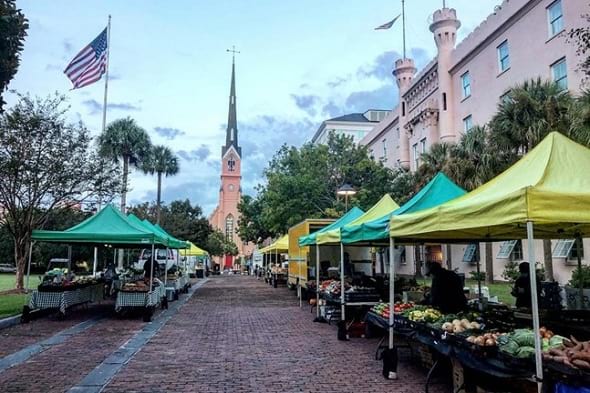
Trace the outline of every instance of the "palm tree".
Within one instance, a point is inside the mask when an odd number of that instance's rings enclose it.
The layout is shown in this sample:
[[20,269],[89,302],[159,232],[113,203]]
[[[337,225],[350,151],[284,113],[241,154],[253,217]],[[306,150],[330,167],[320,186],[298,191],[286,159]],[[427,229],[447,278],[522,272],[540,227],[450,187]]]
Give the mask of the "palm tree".
[[444,142],[440,143],[436,143],[431,146],[428,152],[422,153],[420,157],[421,163],[417,171],[417,188],[421,188],[439,172],[445,172],[453,146],[449,143]]
[[139,167],[150,151],[151,144],[150,137],[144,129],[137,125],[134,120],[129,117],[116,120],[109,124],[105,131],[99,136],[98,140],[99,150],[102,156],[117,161],[122,160],[123,164],[121,199],[121,210],[124,214],[126,210],[126,197],[130,165]]
[[[502,151],[509,152],[508,162],[513,163],[539,143],[546,135],[553,131],[558,131],[586,144],[590,142],[588,138],[588,130],[583,134],[583,123],[577,127],[571,114],[578,111],[572,110],[578,105],[568,91],[561,88],[555,83],[550,81],[543,81],[539,78],[515,86],[498,106],[498,110],[490,122],[491,134],[491,142],[495,151]],[[545,239],[543,243],[545,274],[547,280],[553,280],[553,274],[551,240]],[[584,105],[581,99],[578,108],[583,111]]]
[[177,158],[169,147],[159,145],[152,148],[150,153],[142,166],[142,170],[146,173],[157,174],[157,194],[156,217],[156,222],[160,224],[161,195],[162,175],[168,176],[172,176],[177,174],[179,170],[179,166]]

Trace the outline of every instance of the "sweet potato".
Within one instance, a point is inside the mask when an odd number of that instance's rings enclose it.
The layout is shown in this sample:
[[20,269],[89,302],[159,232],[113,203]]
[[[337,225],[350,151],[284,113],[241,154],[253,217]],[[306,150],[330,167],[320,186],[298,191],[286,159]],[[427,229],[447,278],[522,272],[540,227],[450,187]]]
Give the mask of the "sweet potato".
[[562,350],[556,349],[558,348],[554,348],[549,350],[549,354],[553,356],[566,356],[566,353]]
[[586,352],[578,352],[574,354],[571,357],[572,360],[581,360],[586,362],[590,362],[590,354]]
[[583,347],[583,351],[587,351],[586,352],[590,349],[590,342],[586,341],[582,343]]
[[572,360],[572,364],[582,369],[590,370],[590,363],[586,361],[578,359],[574,359],[576,360]]
[[570,348],[574,346],[575,345],[572,341],[568,339],[564,339],[563,341],[563,345],[568,348]]
[[578,343],[571,349],[576,352],[582,351],[583,347],[582,343]]
[[577,365],[576,367],[573,363],[571,363],[568,358],[564,359],[563,364],[564,364],[570,367],[577,369]]
[[568,359],[566,356],[560,356],[562,357],[556,356],[554,356],[552,360],[559,363],[566,363],[564,362],[569,360]]
[[575,344],[579,344],[579,341],[572,335],[570,335],[570,337],[571,341]]

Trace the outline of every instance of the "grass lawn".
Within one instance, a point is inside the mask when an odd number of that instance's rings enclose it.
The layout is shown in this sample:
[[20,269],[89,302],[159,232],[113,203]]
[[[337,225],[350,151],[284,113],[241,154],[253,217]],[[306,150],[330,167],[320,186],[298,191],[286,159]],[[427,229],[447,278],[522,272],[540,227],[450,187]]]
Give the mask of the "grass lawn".
[[[485,282],[482,282],[482,287],[488,287],[491,296],[498,296],[499,301],[508,305],[514,305],[515,299],[510,293],[512,289],[512,284],[507,282],[502,282],[490,284],[486,284]],[[477,286],[477,280],[467,279],[464,284],[469,287]],[[431,283],[431,279],[417,279],[418,283],[429,286]]]
[[[23,307],[27,302],[29,294],[5,294],[0,296],[0,318],[2,318],[21,313]],[[15,274],[0,274],[0,291],[14,289],[15,285]],[[39,283],[39,280],[37,275],[30,277],[29,288],[33,289],[37,287]]]

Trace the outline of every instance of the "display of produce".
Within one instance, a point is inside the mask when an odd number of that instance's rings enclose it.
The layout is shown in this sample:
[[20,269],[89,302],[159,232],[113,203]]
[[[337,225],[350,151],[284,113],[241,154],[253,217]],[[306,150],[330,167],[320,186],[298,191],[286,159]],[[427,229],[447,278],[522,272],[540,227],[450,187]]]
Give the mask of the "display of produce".
[[48,272],[43,276],[41,284],[37,287],[39,291],[52,291],[56,292],[63,291],[68,291],[86,287],[100,283],[103,280],[90,276],[76,276],[67,273],[67,269],[56,268]]
[[[417,306],[414,309],[407,311],[407,316],[410,321],[432,323],[438,321],[442,316],[441,312],[433,308]],[[406,313],[403,314],[406,315]]]
[[[530,329],[518,329],[497,339],[500,351],[511,356],[519,358],[529,358],[534,357],[535,351],[535,333]],[[543,353],[552,350],[550,349],[559,348],[563,343],[565,337],[554,335],[552,331],[543,327],[539,330],[539,334],[542,340],[542,347]]]
[[399,314],[412,309],[416,306],[414,302],[406,302],[408,303],[400,302],[396,302],[394,305],[394,312],[395,314]]
[[[561,344],[549,349],[548,352],[543,353],[543,357],[545,360],[563,364],[572,368],[590,372],[590,341],[577,341],[572,335],[571,339],[563,339]],[[552,336],[551,341],[555,338],[560,336]]]
[[481,324],[474,321],[472,322],[467,319],[458,320],[460,319],[455,319],[451,322],[444,322],[441,327],[445,332],[450,333],[462,333],[466,331],[475,330],[481,330]]
[[496,347],[498,344],[498,339],[507,333],[485,333],[485,334],[477,336],[474,335],[467,337],[466,341],[471,344],[473,344],[482,347]]
[[144,282],[143,280],[140,281],[125,283],[122,288],[122,291],[131,292],[148,292],[149,290],[149,285]]

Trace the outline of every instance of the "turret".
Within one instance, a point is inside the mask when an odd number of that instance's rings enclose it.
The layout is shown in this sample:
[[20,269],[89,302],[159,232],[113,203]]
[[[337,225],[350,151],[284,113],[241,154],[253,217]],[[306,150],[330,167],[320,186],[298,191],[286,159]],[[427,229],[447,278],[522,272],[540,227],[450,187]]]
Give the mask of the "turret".
[[395,77],[399,92],[399,119],[398,123],[400,131],[400,137],[399,141],[400,151],[400,162],[403,167],[408,168],[410,163],[409,148],[409,139],[404,127],[406,123],[406,118],[408,109],[403,96],[411,84],[413,78],[417,70],[412,59],[407,58],[404,58],[396,60],[393,74]]
[[457,30],[460,28],[461,24],[457,18],[455,9],[444,8],[436,11],[433,15],[433,20],[430,26],[430,30],[433,34],[438,51],[437,59],[438,63],[437,69],[439,88],[439,129],[441,142],[455,142],[457,138],[457,132],[454,128],[453,115],[454,111],[453,104],[453,92],[451,76],[449,72],[451,65],[451,57],[456,41]]

